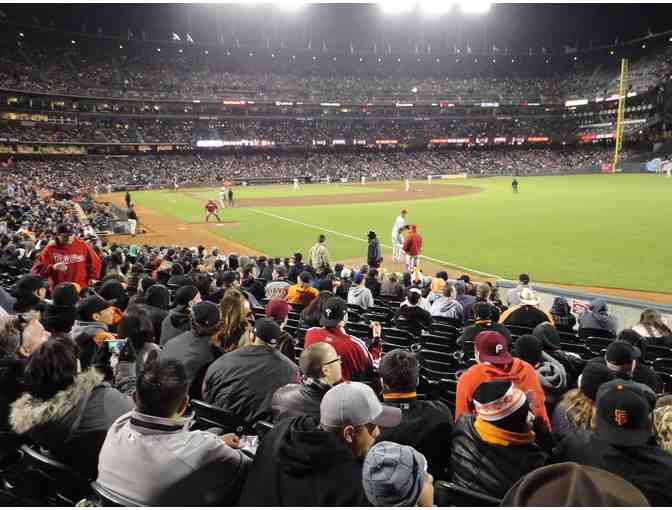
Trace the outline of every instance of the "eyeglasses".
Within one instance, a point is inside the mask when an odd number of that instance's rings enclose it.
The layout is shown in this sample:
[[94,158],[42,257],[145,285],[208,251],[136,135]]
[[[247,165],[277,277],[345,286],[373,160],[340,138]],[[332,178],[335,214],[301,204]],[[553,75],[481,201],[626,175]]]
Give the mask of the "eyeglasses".
[[336,358],[335,359],[321,364],[322,367],[338,362],[341,362],[341,358],[340,356]]

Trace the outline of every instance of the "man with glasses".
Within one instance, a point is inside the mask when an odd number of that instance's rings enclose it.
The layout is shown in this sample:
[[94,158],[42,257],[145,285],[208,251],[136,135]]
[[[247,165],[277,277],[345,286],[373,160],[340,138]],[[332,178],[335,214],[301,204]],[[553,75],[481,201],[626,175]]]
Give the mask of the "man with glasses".
[[304,415],[310,415],[319,421],[320,415],[320,404],[326,392],[342,379],[342,370],[341,359],[331,345],[325,342],[318,342],[305,349],[301,354],[299,363],[304,379],[300,384],[288,384],[276,390],[271,405],[275,423],[285,418]]
[[401,422],[401,410],[382,405],[371,388],[363,383],[345,382],[332,388],[325,394],[320,406],[320,421],[307,415],[282,420],[267,434],[258,449],[248,478],[238,502],[239,506],[368,506],[362,483],[363,460],[380,433],[380,427],[395,427]]

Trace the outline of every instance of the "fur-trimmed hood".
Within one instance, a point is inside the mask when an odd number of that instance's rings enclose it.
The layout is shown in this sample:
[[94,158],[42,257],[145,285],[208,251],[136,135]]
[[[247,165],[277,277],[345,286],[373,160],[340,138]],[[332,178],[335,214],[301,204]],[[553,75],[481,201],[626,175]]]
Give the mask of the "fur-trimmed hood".
[[69,427],[84,410],[88,397],[94,388],[103,382],[103,375],[92,368],[78,375],[73,384],[57,393],[51,398],[47,400],[42,400],[29,394],[25,393],[11,405],[11,409],[9,421],[11,427],[17,434],[24,434],[37,427],[43,426],[49,423],[59,422],[64,426]]

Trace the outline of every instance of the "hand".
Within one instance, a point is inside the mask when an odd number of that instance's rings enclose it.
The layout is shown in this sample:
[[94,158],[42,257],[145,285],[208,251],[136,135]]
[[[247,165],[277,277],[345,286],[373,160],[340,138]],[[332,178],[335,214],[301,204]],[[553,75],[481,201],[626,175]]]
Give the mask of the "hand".
[[372,321],[370,325],[371,328],[373,333],[373,337],[380,337],[382,333],[382,327],[380,323],[376,321]]
[[65,263],[61,262],[55,264],[51,267],[56,271],[65,271],[67,270],[67,266]]
[[221,436],[222,440],[230,447],[235,449],[239,449],[240,447],[240,437],[233,433],[229,433]]

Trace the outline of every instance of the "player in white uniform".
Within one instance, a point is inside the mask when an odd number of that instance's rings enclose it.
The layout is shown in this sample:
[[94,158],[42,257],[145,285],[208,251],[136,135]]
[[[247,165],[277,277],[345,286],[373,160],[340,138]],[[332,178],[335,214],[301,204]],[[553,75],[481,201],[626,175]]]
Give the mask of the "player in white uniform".
[[219,201],[221,208],[225,208],[226,207],[227,193],[227,189],[226,187],[222,187],[219,193]]
[[406,178],[405,181],[405,191],[408,192],[410,191],[410,179]]
[[366,181],[366,178],[363,174],[361,177],[361,184],[364,185],[365,185]]
[[400,231],[406,224],[405,217],[407,213],[407,209],[402,209],[399,216],[397,217],[393,226],[391,236],[393,250],[392,263],[398,263],[403,261],[404,254],[403,251],[403,236]]
[[299,190],[299,182],[298,178],[294,178],[293,183],[294,190]]
[[330,184],[331,180],[330,175],[328,175],[327,174],[326,179],[327,184]]
[[428,175],[428,184],[431,185],[432,183],[432,175]]

